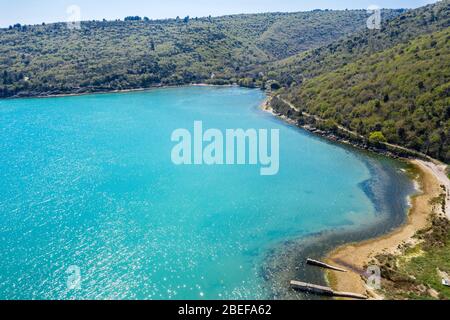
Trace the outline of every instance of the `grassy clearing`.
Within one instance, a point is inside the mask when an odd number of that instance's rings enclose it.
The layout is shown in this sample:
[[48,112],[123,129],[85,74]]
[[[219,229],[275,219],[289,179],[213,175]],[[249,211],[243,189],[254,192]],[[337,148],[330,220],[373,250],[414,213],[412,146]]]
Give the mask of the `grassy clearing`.
[[[450,288],[442,285],[442,278],[450,276],[450,221],[444,217],[434,213],[430,228],[417,233],[416,237],[418,244],[411,246],[405,246],[403,250],[403,254],[399,256],[389,255],[380,255],[377,258],[381,266],[383,281],[383,286],[382,293],[389,299],[418,299],[423,300],[434,299],[432,300],[441,299],[445,300],[450,299]],[[439,213],[443,199],[441,196],[433,200],[433,205]]]

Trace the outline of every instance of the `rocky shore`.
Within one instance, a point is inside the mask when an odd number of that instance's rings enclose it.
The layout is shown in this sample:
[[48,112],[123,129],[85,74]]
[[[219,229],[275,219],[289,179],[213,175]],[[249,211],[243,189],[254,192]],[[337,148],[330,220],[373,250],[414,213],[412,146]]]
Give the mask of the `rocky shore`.
[[402,158],[418,159],[427,160],[431,160],[428,156],[419,152],[396,145],[388,143],[380,142],[372,143],[365,137],[328,121],[307,113],[300,110],[289,102],[277,96],[269,96],[262,106],[262,109],[278,117],[291,124],[299,127],[307,131],[331,141],[350,145],[356,148],[381,154],[395,159]]

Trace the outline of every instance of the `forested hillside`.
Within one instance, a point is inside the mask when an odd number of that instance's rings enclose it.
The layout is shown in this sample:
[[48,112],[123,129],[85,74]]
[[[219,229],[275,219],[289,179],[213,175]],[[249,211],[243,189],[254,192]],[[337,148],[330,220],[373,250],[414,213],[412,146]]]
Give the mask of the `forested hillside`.
[[371,139],[376,139],[402,145],[450,162],[450,26],[443,31],[423,36],[406,44],[399,45],[393,48],[370,56],[332,72],[305,81],[301,87],[292,89],[284,96],[303,111],[316,115],[325,120],[332,120],[336,123]]
[[[279,62],[272,63],[252,71],[256,78],[252,81],[257,82],[262,69],[272,79],[276,79],[283,88],[277,93],[303,111],[319,117],[326,121],[326,127],[331,131],[338,126],[344,127],[361,135],[369,142],[387,142],[407,147],[450,163],[450,125],[449,121],[450,113],[450,62],[449,51],[450,3],[448,0],[407,12],[389,21],[380,31],[366,30],[321,48],[302,53]],[[298,116],[294,112],[290,112],[293,117]]]
[[[368,15],[364,10],[346,11],[319,11],[296,13],[276,13],[227,16],[215,18],[190,18],[154,21],[137,17],[129,17],[123,21],[90,21],[81,23],[81,30],[68,30],[66,23],[28,26],[15,25],[0,31],[0,97],[89,92],[138,88],[160,85],[172,85],[207,81],[219,84],[236,82],[242,73],[258,65],[330,43],[335,39],[365,28]],[[398,15],[402,10],[389,10],[384,12],[385,20]]]
[[[354,131],[369,141],[385,141],[417,150],[450,163],[449,137],[450,127],[449,89],[450,59],[449,54],[450,0],[445,0],[414,10],[383,10],[381,30],[370,30],[365,26],[369,15],[365,10],[348,10],[342,11],[320,10],[310,12],[233,15],[220,17],[172,19],[154,21],[131,16],[122,21],[82,21],[80,30],[69,30],[65,23],[28,26],[15,25],[0,31],[0,97],[13,97],[118,90],[193,83],[232,84],[273,90],[274,95],[294,104],[299,109],[326,120],[328,128],[339,127]],[[281,99],[274,99],[275,108],[281,108],[288,116],[301,117],[298,112],[291,112],[289,105],[280,103]]]
[[261,74],[270,75],[270,78],[278,81],[285,86],[300,84],[306,78],[310,78],[334,70],[371,54],[391,48],[398,44],[405,43],[423,34],[427,34],[444,29],[450,25],[450,4],[449,0],[445,0],[435,4],[408,11],[392,19],[385,19],[381,25],[381,30],[370,30],[366,28],[349,36],[338,40],[328,45],[281,60],[257,67],[246,75],[255,82],[261,81]]

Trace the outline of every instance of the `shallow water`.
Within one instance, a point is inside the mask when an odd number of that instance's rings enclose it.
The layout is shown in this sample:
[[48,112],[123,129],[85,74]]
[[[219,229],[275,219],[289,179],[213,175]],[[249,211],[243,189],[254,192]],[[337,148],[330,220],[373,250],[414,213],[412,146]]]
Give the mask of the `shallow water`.
[[[278,120],[257,109],[264,98],[262,91],[230,87],[183,87],[143,92],[37,99],[0,100],[0,299],[261,299],[274,297],[282,285],[274,270],[264,267],[275,253],[284,252],[287,243],[332,230],[364,230],[376,225],[378,231],[403,221],[410,184],[394,163],[324,141]],[[171,150],[174,145],[170,140],[173,130],[180,128],[192,129],[195,120],[202,120],[205,128],[280,129],[280,173],[275,176],[259,176],[259,166],[175,166],[171,161]],[[67,284],[73,275],[67,270],[73,266],[80,271],[81,288],[74,290]],[[395,195],[385,195],[377,189],[384,184],[398,188]],[[395,215],[397,223],[386,221]]]

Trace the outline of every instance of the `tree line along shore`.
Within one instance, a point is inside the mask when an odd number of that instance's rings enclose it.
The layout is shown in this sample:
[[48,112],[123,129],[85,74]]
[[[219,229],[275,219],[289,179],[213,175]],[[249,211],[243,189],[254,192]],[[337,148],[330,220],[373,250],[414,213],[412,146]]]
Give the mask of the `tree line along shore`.
[[[404,147],[448,163],[450,159],[449,45],[450,7],[448,0],[444,0],[431,5],[411,10],[383,10],[381,28],[377,30],[367,29],[367,20],[371,15],[365,10],[316,10],[311,12],[250,14],[215,17],[159,20],[128,18],[123,21],[82,21],[80,29],[71,30],[63,23],[27,26],[17,25],[0,30],[0,97],[21,97],[100,92],[200,83],[220,85],[232,84],[268,90],[299,107],[302,112],[324,120],[317,129],[327,131],[345,128],[375,145],[380,142]],[[273,109],[283,114],[283,106],[274,104]],[[307,122],[314,118],[296,119]]]

